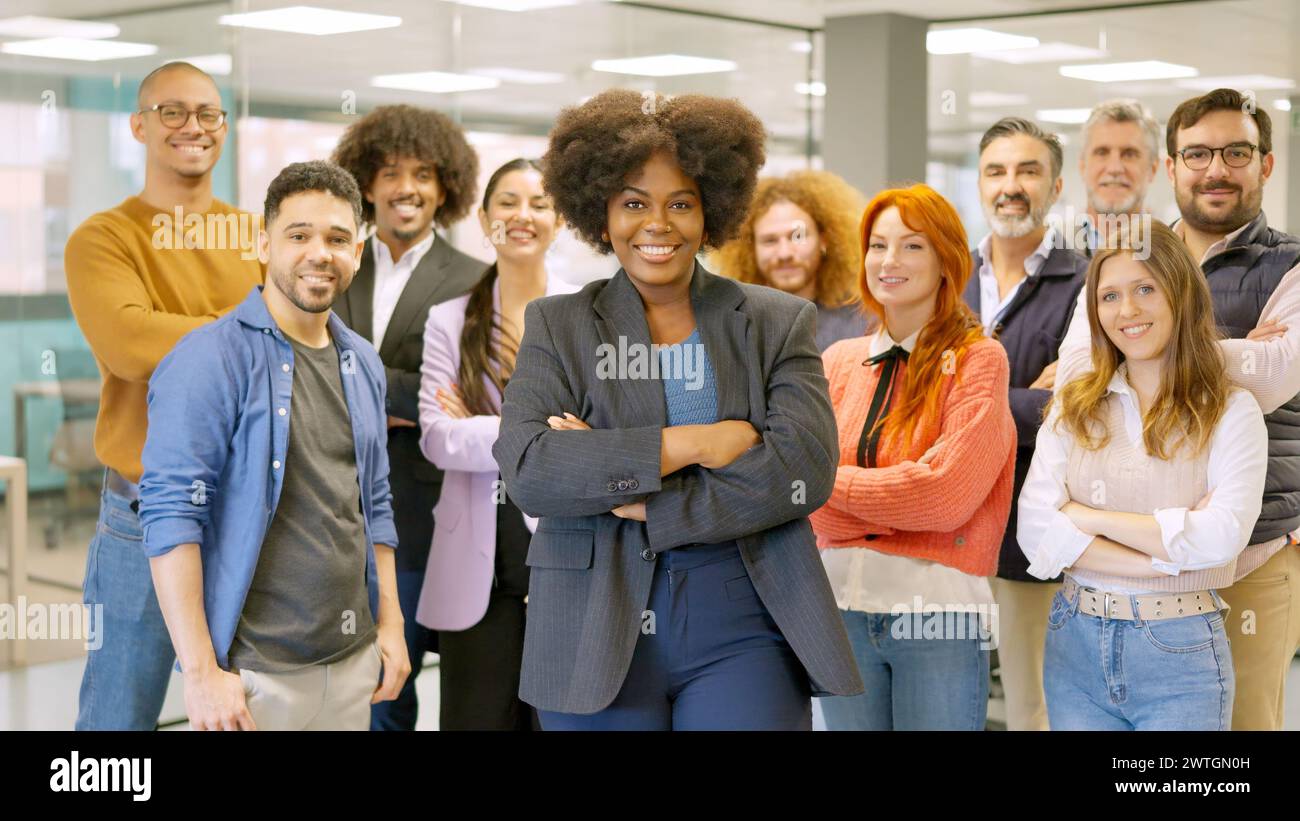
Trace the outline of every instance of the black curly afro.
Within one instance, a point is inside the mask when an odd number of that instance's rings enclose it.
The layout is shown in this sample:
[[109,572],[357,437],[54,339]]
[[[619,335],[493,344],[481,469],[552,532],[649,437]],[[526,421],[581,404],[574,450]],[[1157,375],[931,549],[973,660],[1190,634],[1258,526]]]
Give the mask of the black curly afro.
[[[333,155],[333,161],[348,170],[355,178],[362,193],[368,191],[378,171],[390,157],[412,157],[436,165],[439,185],[446,197],[435,216],[435,222],[446,229],[467,215],[475,203],[478,172],[478,156],[469,144],[461,127],[445,115],[435,110],[406,105],[389,105],[376,108],[349,128],[342,137]],[[374,205],[363,199],[363,213],[366,221],[374,222]]]
[[765,131],[759,119],[738,101],[701,95],[684,95],[670,98],[651,92],[612,88],[560,113],[551,132],[549,146],[542,160],[545,190],[553,198],[557,211],[585,242],[608,255],[614,247],[601,236],[607,225],[607,201],[624,188],[627,178],[639,170],[656,151],[665,151],[675,158],[684,173],[698,183],[702,200],[707,245],[715,248],[734,236],[743,220],[765,157]]

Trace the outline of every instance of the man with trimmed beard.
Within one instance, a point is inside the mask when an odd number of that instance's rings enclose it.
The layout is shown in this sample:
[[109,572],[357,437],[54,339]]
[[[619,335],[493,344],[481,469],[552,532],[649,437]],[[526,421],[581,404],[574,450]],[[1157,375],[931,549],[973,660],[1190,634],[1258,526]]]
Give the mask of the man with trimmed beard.
[[149,385],[149,434],[144,447],[140,515],[158,599],[184,675],[186,713],[194,730],[368,729],[371,703],[396,697],[410,671],[394,569],[395,532],[388,481],[384,369],[372,347],[331,313],[330,306],[348,287],[360,262],[360,195],[352,176],[334,164],[316,161],[287,166],[268,187],[259,251],[268,268],[266,286],[255,288],[229,315],[184,337],[156,369]]
[[423,457],[419,444],[418,401],[425,321],[432,306],[467,294],[485,273],[486,264],[457,250],[434,227],[449,228],[468,213],[475,203],[479,159],[459,126],[438,111],[406,105],[379,106],[349,128],[334,151],[334,161],[354,175],[363,195],[363,218],[376,229],[364,246],[354,284],[333,306],[341,321],[373,344],[384,364],[387,377],[387,420],[394,518],[403,549],[397,556],[397,577],[412,671],[399,698],[373,707],[372,730],[414,730],[419,713],[415,685],[425,651],[437,651],[437,633],[417,623],[415,617],[433,534],[433,511],[441,492],[443,473]]
[[[1262,208],[1263,188],[1274,169],[1271,118],[1254,100],[1232,89],[1217,89],[1179,104],[1166,126],[1167,171],[1182,218],[1172,226],[1200,265],[1210,287],[1228,377],[1234,384],[1252,392],[1265,415],[1270,440],[1267,480],[1262,510],[1248,546],[1237,560],[1234,584],[1219,591],[1232,609],[1226,617],[1236,683],[1232,729],[1282,729],[1286,676],[1300,641],[1300,492],[1300,344],[1300,238],[1269,227]],[[1085,306],[1080,301],[1060,353],[1059,385],[1090,367],[1090,335]],[[1161,522],[1166,546],[1175,545],[1183,528],[1196,526],[1188,515]]]
[[[1082,287],[1088,260],[1065,247],[1056,228],[1045,223],[1047,214],[1062,190],[1063,151],[1059,139],[1029,120],[1010,117],[997,122],[984,133],[980,146],[979,169],[980,199],[991,231],[972,252],[974,272],[963,295],[970,308],[980,316],[986,333],[1003,344],[1010,360],[1010,406],[1016,423],[1018,445],[1013,494],[1018,495],[1029,469],[1043,409],[1052,392],[1057,348],[1066,331],[1076,298]],[[1009,730],[1048,730],[1042,672],[1047,616],[1059,582],[1039,580],[1028,573],[1028,563],[1017,542],[1016,505],[1012,505],[1000,550],[997,575],[989,580],[998,609],[998,659]]]
[[1148,109],[1135,99],[1116,99],[1106,101],[1094,107],[1083,127],[1083,146],[1078,167],[1087,192],[1087,220],[1085,231],[1088,241],[1084,247],[1074,249],[1090,257],[1097,246],[1105,241],[1112,225],[1127,224],[1127,216],[1144,214],[1146,193],[1156,174],[1159,158],[1159,125]]

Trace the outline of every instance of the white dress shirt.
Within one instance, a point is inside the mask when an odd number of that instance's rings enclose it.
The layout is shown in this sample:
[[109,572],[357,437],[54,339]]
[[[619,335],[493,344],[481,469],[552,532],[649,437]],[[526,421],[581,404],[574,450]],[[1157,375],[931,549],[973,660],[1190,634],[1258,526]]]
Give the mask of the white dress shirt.
[[[980,291],[980,317],[986,335],[992,336],[992,329],[1002,314],[1021,288],[1025,280],[1022,279],[1013,286],[1004,297],[999,297],[999,287],[992,263],[992,234],[988,234],[977,245],[982,264],[978,272]],[[1054,247],[1056,239],[1056,228],[1049,225],[1040,244],[1024,261],[1026,278],[1037,275],[1041,270]]]
[[[1268,340],[1226,339],[1219,342],[1224,355],[1228,378],[1235,385],[1252,393],[1263,413],[1269,414],[1300,393],[1300,263],[1283,275],[1261,311],[1260,321],[1276,320],[1289,328],[1281,337]],[[1087,291],[1085,287],[1080,293],[1073,316],[1060,348],[1054,390],[1058,390],[1076,376],[1091,370],[1091,338],[1085,302]],[[1287,536],[1253,545],[1238,565],[1237,578],[1241,578],[1258,567],[1264,558],[1272,555],[1286,543]],[[1229,242],[1250,226],[1248,222],[1208,248],[1200,261],[1201,265],[1224,250]],[[1183,237],[1182,225],[1180,221],[1173,226],[1174,232]],[[1299,528],[1291,534],[1293,539],[1300,535]]]
[[409,249],[394,263],[387,245],[374,234],[373,241],[375,272],[373,298],[373,343],[376,349],[381,346],[386,330],[399,299],[413,271],[423,257],[431,249],[437,233],[431,231],[429,236]]
[[[894,613],[968,611],[977,606],[991,606],[994,602],[990,585],[986,577],[973,576],[933,561],[871,550],[872,542],[864,539],[860,546],[821,550],[821,557],[839,608],[866,613]],[[898,344],[911,353],[921,332],[916,332],[899,343],[892,339],[883,325],[872,338],[869,356],[875,356]]]
[[[1156,509],[1153,514],[1160,528],[1162,544],[1170,557],[1168,562],[1151,557],[1152,568],[1169,575],[1226,565],[1245,548],[1261,509],[1267,463],[1268,435],[1259,405],[1248,391],[1233,388],[1208,446],[1207,482],[1211,500],[1202,511],[1183,507]],[[1028,572],[1037,578],[1050,579],[1075,563],[1094,537],[1080,530],[1060,509],[1071,497],[1066,479],[1071,450],[1080,446],[1066,429],[1056,430],[1060,409],[1055,405],[1038,432],[1033,458],[1018,501],[1018,543],[1030,562]],[[1144,449],[1142,433],[1143,424],[1138,399],[1128,382],[1126,366],[1121,363],[1107,389],[1120,400],[1125,434],[1134,448]],[[1151,592],[1149,588],[1108,589],[1123,594]]]

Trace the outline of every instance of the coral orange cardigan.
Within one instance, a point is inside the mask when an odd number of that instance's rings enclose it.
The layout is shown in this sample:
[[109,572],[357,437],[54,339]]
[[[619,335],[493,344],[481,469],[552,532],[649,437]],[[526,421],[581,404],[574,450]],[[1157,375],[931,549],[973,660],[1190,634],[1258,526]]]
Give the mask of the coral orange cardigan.
[[[870,355],[871,335],[837,342],[822,354],[839,431],[840,459],[834,490],[827,504],[810,516],[819,548],[867,547],[885,553],[930,560],[976,576],[995,574],[999,550],[1010,511],[1016,451],[1016,431],[1008,400],[1009,363],[1002,345],[985,338],[971,345],[959,359],[955,374],[942,376],[940,415],[920,422],[907,453],[901,453],[897,442],[881,441],[875,469],[856,466],[858,442],[883,365],[863,365]],[[896,386],[902,384],[908,364],[900,361]],[[926,464],[918,461],[930,449],[934,450]]]

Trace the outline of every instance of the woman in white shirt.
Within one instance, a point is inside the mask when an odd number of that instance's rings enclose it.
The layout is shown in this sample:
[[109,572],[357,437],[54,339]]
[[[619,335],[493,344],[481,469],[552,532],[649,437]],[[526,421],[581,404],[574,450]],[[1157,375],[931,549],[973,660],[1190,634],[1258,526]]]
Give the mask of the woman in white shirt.
[[1237,555],[1245,547],[1261,506],[1267,457],[1267,435],[1259,406],[1250,393],[1231,387],[1226,378],[1208,285],[1183,244],[1170,229],[1157,221],[1144,231],[1119,237],[1092,259],[1084,289],[1092,338],[1092,369],[1059,388],[1037,437],[1035,453],[1019,502],[1018,538],[1034,576],[1047,579],[1064,570],[1066,581],[1051,606],[1045,652],[1044,685],[1051,729],[1229,729],[1235,680],[1217,588],[1231,584]]

